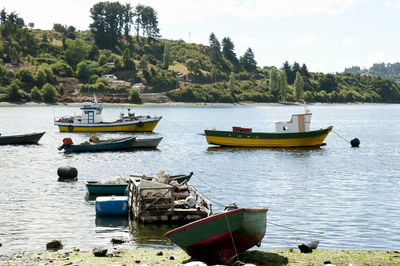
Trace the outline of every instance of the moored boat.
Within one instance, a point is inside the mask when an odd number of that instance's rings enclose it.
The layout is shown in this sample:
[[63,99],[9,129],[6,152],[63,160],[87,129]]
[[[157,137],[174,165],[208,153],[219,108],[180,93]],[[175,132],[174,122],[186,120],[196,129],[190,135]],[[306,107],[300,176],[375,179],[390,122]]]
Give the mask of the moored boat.
[[[168,182],[169,183],[173,181],[175,181],[179,184],[181,184],[189,181],[193,174],[193,172],[191,172],[187,174],[174,175],[170,176]],[[137,175],[130,175],[130,177],[138,178],[148,180],[152,180],[154,177],[155,176]]]
[[239,208],[212,215],[208,217],[195,221],[170,231],[165,234],[171,241],[183,249],[189,255],[193,258],[208,262],[217,263],[226,263],[229,259],[235,255],[243,252],[256,245],[259,247],[266,231],[266,214],[269,209],[263,208]]
[[111,151],[115,151],[122,150],[131,149],[136,137],[129,137],[117,139],[101,140],[95,141],[97,142],[92,142],[92,136],[90,140],[79,144],[74,145],[71,138],[63,138],[63,144],[57,149],[62,150],[63,148],[65,152],[90,152]]
[[152,116],[137,116],[128,109],[128,115],[121,114],[120,118],[111,122],[104,122],[102,118],[102,112],[103,108],[101,104],[98,103],[96,97],[94,96],[94,102],[83,102],[81,109],[83,113],[80,115],[68,117],[55,118],[54,124],[59,127],[60,132],[152,132],[162,117]]
[[37,132],[33,133],[16,135],[4,135],[6,136],[1,135],[0,138],[0,145],[17,144],[37,144],[41,138],[45,133],[46,132],[35,133]]
[[89,195],[124,195],[128,184],[127,180],[126,182],[122,184],[111,184],[103,183],[96,181],[87,181],[85,182]]
[[279,122],[275,123],[275,132],[270,133],[260,132],[253,132],[251,128],[233,127],[233,131],[205,130],[206,139],[209,144],[230,147],[247,147],[270,148],[286,148],[309,147],[320,147],[327,136],[332,130],[333,126],[317,130],[310,130],[311,114],[307,108],[305,108],[306,110],[304,114],[293,114],[291,120],[286,122]]
[[143,149],[153,149],[157,148],[158,144],[161,142],[162,138],[163,137],[159,137],[157,138],[148,138],[140,139],[136,138],[132,145],[132,148]]

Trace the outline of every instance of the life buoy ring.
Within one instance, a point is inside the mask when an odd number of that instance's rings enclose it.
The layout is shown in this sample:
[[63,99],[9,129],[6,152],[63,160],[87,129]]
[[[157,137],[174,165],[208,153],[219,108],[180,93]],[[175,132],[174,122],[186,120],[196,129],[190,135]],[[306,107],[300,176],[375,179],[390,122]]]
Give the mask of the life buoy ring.
[[71,125],[69,125],[68,128],[69,131],[72,131],[73,130],[73,126]]

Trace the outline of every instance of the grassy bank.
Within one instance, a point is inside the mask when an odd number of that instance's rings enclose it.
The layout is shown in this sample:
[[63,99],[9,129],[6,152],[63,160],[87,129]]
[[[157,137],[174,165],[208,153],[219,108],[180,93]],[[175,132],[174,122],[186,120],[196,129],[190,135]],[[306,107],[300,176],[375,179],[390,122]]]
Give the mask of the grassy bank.
[[[1,265],[88,265],[173,265],[190,262],[190,257],[181,250],[176,249],[172,250],[160,250],[149,248],[139,248],[141,249],[119,250],[109,251],[106,257],[94,257],[91,251],[81,251],[77,250],[67,251],[36,253],[20,253],[9,255],[0,255]],[[396,251],[388,251],[324,250],[315,250],[310,254],[303,254],[296,250],[286,250],[284,251],[252,251],[243,253],[239,256],[240,262],[236,262],[235,265],[240,265],[243,263],[252,263],[256,265],[322,265],[329,263],[336,265],[400,265],[400,252]]]

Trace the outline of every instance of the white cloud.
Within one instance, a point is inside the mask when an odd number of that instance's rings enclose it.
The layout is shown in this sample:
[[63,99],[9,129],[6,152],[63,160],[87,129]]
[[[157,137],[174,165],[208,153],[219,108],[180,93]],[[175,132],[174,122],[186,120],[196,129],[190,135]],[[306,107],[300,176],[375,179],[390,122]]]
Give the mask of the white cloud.
[[372,66],[375,63],[380,63],[385,62],[385,55],[383,51],[381,50],[377,50],[379,51],[376,51],[372,54],[368,56],[366,61],[366,65],[368,68]]
[[[240,0],[171,0],[167,1],[151,0],[142,0],[141,3],[152,6],[158,13],[160,21],[164,24],[173,24],[205,19],[211,17],[215,17],[225,15],[229,15],[234,17],[251,18],[269,18],[267,17],[278,18],[287,17],[298,14],[331,14],[343,12],[347,8],[359,0],[304,0],[300,1],[296,0],[248,0],[244,1]],[[132,0],[130,1],[134,4]]]
[[385,1],[386,6],[391,7],[400,8],[400,0],[387,0],[389,1]]
[[307,35],[297,39],[292,40],[292,44],[298,45],[307,44],[312,44],[316,43],[316,39],[314,35],[310,34]]
[[[142,1],[126,0],[134,7],[139,3],[153,7],[158,12],[159,23],[163,25],[178,24],[193,21],[198,21],[213,17],[219,17],[225,15],[244,18],[266,18],[270,17],[277,18],[287,17],[298,14],[332,14],[342,12],[358,0],[282,0],[278,1],[274,0],[205,0],[171,0],[167,1],[155,0],[140,0]],[[0,8],[5,7],[7,11],[15,11],[28,22],[34,22],[37,27],[50,29],[54,23],[59,23],[73,25],[80,29],[87,29],[90,22],[91,22],[89,10],[94,4],[102,0],[72,0],[68,1],[54,0],[1,0]]]
[[347,37],[343,39],[342,39],[341,43],[344,44],[353,44],[358,43],[358,39],[351,37]]

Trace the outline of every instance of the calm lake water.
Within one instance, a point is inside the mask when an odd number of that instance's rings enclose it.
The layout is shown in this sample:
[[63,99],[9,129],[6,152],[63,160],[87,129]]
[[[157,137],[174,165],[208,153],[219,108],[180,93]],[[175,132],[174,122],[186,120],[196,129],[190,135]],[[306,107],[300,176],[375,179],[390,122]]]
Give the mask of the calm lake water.
[[[110,238],[121,237],[130,241],[122,247],[152,246],[157,247],[170,247],[174,246],[162,236],[171,227],[165,226],[145,226],[119,219],[96,219],[94,202],[87,199],[85,180],[106,180],[118,175],[140,174],[153,175],[161,168],[173,175],[193,171],[192,184],[216,203],[212,206],[215,212],[222,211],[224,205],[234,202],[242,207],[269,207],[267,233],[262,243],[262,249],[274,249],[284,247],[295,247],[299,244],[313,240],[320,240],[320,248],[335,249],[400,249],[400,105],[311,105],[312,117],[311,129],[318,129],[332,124],[336,133],[348,140],[357,137],[361,142],[360,148],[351,148],[350,144],[332,132],[325,141],[327,145],[319,149],[218,149],[209,147],[201,133],[206,129],[215,128],[228,131],[233,126],[252,127],[254,131],[274,131],[274,122],[289,120],[292,113],[303,113],[303,106],[253,106],[133,107],[135,114],[163,115],[162,119],[152,134],[137,134],[141,137],[160,136],[164,137],[157,150],[73,154],[67,155],[57,150],[64,137],[71,137],[76,144],[90,138],[90,133],[60,133],[53,123],[53,117],[67,114],[80,113],[79,107],[55,106],[29,107],[0,107],[0,132],[4,135],[46,131],[39,145],[19,146],[0,146],[0,244],[0,253],[20,251],[44,251],[46,243],[54,239],[62,240],[67,251],[74,247],[87,250],[97,247],[111,248]],[[78,168],[78,182],[58,182],[57,169],[65,164]],[[115,120],[126,108],[122,106],[104,107],[104,120]],[[101,138],[120,137],[127,134],[104,133],[95,135]]]

